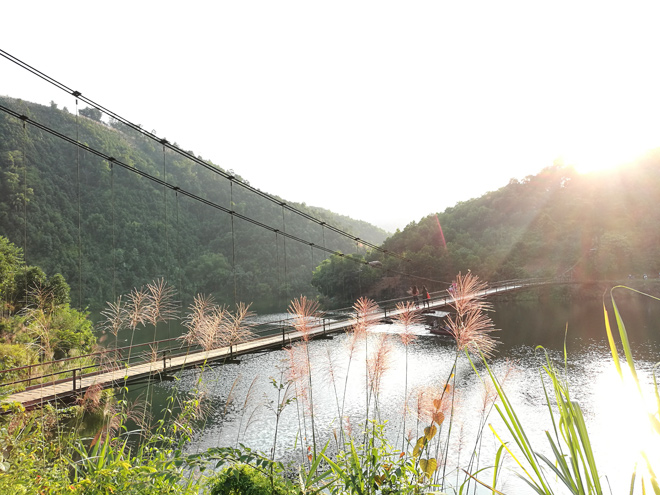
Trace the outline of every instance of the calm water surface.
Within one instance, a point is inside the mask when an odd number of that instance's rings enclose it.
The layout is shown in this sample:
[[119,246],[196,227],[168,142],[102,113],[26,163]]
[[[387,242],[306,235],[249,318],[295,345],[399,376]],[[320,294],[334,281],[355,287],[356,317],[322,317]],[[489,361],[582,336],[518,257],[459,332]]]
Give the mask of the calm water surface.
[[[550,454],[545,434],[552,426],[538,370],[545,354],[536,346],[542,346],[562,370],[564,342],[569,356],[565,375],[574,400],[580,403],[587,421],[603,483],[610,486],[614,494],[627,493],[634,464],[638,460],[631,440],[645,435],[637,430],[626,407],[631,402],[617,380],[606,337],[601,302],[585,302],[577,304],[497,302],[492,316],[500,343],[490,366],[500,379],[537,451]],[[209,368],[204,371],[202,384],[209,413],[208,418],[190,447],[190,451],[202,451],[210,447],[242,444],[267,452],[273,447],[275,415],[272,409],[277,397],[270,377],[280,381],[288,366],[286,351],[277,351],[242,357],[240,363]],[[406,349],[399,338],[400,326],[382,324],[373,328],[366,345],[373,350],[379,335],[388,334],[392,348],[379,397],[380,417],[387,421],[386,432],[391,442],[400,448],[403,436],[403,416],[405,389],[413,396],[418,390],[443,386],[449,375],[456,355],[455,345],[450,338],[433,336],[422,325],[415,328],[417,339]],[[315,420],[322,444],[338,430],[338,399],[346,394],[344,412],[356,432],[365,416],[365,344],[360,344],[349,364],[346,335],[338,335],[334,339],[314,341],[310,345]],[[483,421],[485,387],[462,354],[457,361],[455,415],[449,453],[449,465],[467,466]],[[657,323],[660,319],[660,303],[632,298],[620,307],[629,334],[640,378],[651,399],[653,365],[660,360],[660,342]],[[304,407],[303,400],[285,407],[278,431],[277,454],[280,459],[299,459],[300,447],[299,407]],[[154,408],[173,392],[184,396],[198,385],[199,369],[181,372],[178,381],[158,383],[154,388]],[[499,489],[508,494],[531,493],[529,489],[512,474],[516,463],[508,458]],[[480,468],[492,465],[499,444],[487,426],[482,435]],[[497,412],[489,407],[487,421],[504,440],[511,439]],[[418,426],[415,414],[406,415],[406,430]],[[490,482],[493,476],[485,471],[481,478]]]

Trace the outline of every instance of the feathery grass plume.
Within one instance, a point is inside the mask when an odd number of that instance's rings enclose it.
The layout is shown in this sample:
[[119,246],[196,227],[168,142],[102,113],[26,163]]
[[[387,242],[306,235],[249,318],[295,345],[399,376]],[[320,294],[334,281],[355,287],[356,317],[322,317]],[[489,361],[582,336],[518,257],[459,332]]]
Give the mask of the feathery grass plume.
[[307,358],[307,350],[302,342],[300,344],[289,346],[286,349],[289,365],[289,369],[286,377],[287,381],[293,382],[297,402],[304,404],[304,411],[305,415],[311,415],[312,411],[312,406],[310,398],[309,362]]
[[42,361],[52,361],[54,354],[51,329],[52,325],[51,312],[52,314],[53,295],[51,291],[41,284],[34,284],[29,291],[29,304],[22,309],[21,313],[25,318],[25,325],[30,336],[35,339],[35,343],[42,356]]
[[406,434],[406,421],[408,398],[408,346],[418,337],[411,331],[411,327],[422,323],[423,319],[420,312],[416,310],[415,304],[410,301],[396,303],[396,309],[398,312],[394,317],[403,327],[403,331],[399,334],[402,342],[405,347],[405,374],[404,397],[403,430],[403,439],[402,450],[405,450]]
[[353,327],[353,332],[359,337],[365,337],[368,330],[373,324],[369,318],[372,315],[378,311],[379,307],[377,303],[371,299],[365,297],[361,297],[354,303],[353,308],[355,312],[355,321]]
[[[306,409],[311,411],[308,387],[310,382],[308,379],[309,372],[307,355],[305,342],[303,340],[302,344],[289,346],[285,348],[289,366],[286,378],[288,382],[292,383],[294,388],[294,394],[296,398],[296,406],[299,426],[300,438],[307,439]],[[305,457],[304,446],[301,442],[301,447],[303,452],[302,458],[304,463]],[[303,407],[301,412],[301,401]]]
[[411,331],[411,327],[418,325],[423,323],[423,318],[420,312],[416,309],[414,304],[410,300],[405,302],[400,302],[396,304],[396,310],[399,312],[393,316],[404,328],[402,332],[399,334],[402,342],[406,347],[418,337]]
[[126,304],[122,299],[122,294],[117,299],[115,303],[107,302],[107,307],[100,313],[103,318],[102,322],[100,326],[102,330],[110,332],[115,338],[115,348],[118,348],[118,332],[125,327],[128,315],[127,312]]
[[293,320],[293,325],[296,330],[301,333],[304,341],[308,342],[310,332],[316,321],[321,315],[318,302],[310,299],[303,295],[299,299],[295,299],[289,304],[288,312],[291,316]]
[[156,331],[158,323],[168,321],[175,318],[178,306],[174,299],[175,289],[162,278],[147,284],[146,321],[154,327],[154,343],[156,340]]
[[115,303],[107,302],[107,307],[99,314],[104,318],[101,324],[101,328],[108,331],[116,337],[121,329],[124,328],[127,321],[128,315],[126,302],[122,300],[122,295],[119,295]]
[[483,292],[488,285],[480,281],[478,277],[469,272],[464,276],[459,273],[456,279],[454,291],[449,292],[452,298],[451,305],[456,312],[447,318],[447,325],[455,340],[459,351],[466,351],[475,355],[481,352],[486,356],[492,356],[497,342],[489,333],[496,331],[490,318],[485,312],[491,310],[492,305],[483,299]]
[[139,326],[145,324],[147,320],[148,302],[148,294],[145,288],[141,286],[140,290],[134,287],[128,296],[128,301],[126,305],[127,315],[127,322],[130,329],[134,330]]
[[457,313],[464,313],[470,310],[491,310],[491,305],[483,297],[487,287],[487,283],[478,279],[480,278],[469,271],[466,275],[458,274],[453,284],[454,290],[449,292],[452,297],[452,305]]
[[189,346],[198,345],[207,351],[217,348],[224,344],[224,330],[227,324],[227,320],[229,313],[228,309],[223,306],[217,306],[214,302],[212,297],[198,294],[195,297],[183,322],[184,327],[187,328],[187,332],[180,336],[179,339]]
[[286,347],[284,349],[287,355],[287,359],[288,367],[286,375],[286,380],[295,384],[297,388],[306,384],[307,380],[308,366],[308,362],[306,358],[303,346],[294,344]]
[[355,339],[364,339],[365,343],[365,394],[367,398],[366,411],[367,419],[369,416],[369,376],[368,353],[368,341],[367,337],[369,328],[374,324],[369,317],[376,312],[379,307],[376,302],[371,299],[364,297],[360,297],[353,305],[353,310],[355,311],[354,322],[352,329],[354,333]]
[[137,330],[138,326],[144,326],[147,316],[148,295],[145,289],[143,287],[139,289],[135,288],[128,294],[128,301],[126,305],[126,313],[127,317],[126,321],[131,331],[131,338],[129,346],[129,351],[128,360],[126,364],[128,367],[132,349],[135,331]]
[[289,307],[289,312],[293,319],[293,325],[296,330],[301,333],[303,341],[302,346],[305,352],[307,363],[306,367],[307,371],[308,385],[307,390],[308,394],[312,435],[312,440],[314,452],[314,457],[316,457],[316,438],[314,414],[314,408],[311,366],[308,344],[311,330],[317,320],[320,316],[319,306],[318,302],[309,299],[304,295],[299,298],[292,301]]
[[237,386],[242,378],[242,374],[238,374],[234,379],[225,400],[225,404],[222,413],[222,418],[226,417],[232,406],[235,400],[236,395],[235,394],[235,390]]
[[236,309],[233,313],[228,311],[220,327],[221,333],[221,337],[223,344],[230,347],[230,352],[232,352],[232,346],[234,346],[247,341],[254,336],[252,329],[254,325],[247,320],[255,314],[249,311],[250,304],[241,302],[236,304]]
[[125,429],[128,422],[135,423],[142,437],[146,437],[148,434],[150,421],[151,417],[148,411],[147,403],[143,400],[139,398],[133,401],[126,401],[122,400],[119,404],[113,399],[103,401],[102,405],[103,425],[95,436],[91,446],[103,439],[106,433],[111,437],[115,435],[120,429]]
[[379,411],[378,405],[383,375],[389,368],[392,349],[392,345],[389,334],[381,333],[377,337],[375,347],[368,359],[368,369],[369,387],[373,396],[376,407],[376,412]]

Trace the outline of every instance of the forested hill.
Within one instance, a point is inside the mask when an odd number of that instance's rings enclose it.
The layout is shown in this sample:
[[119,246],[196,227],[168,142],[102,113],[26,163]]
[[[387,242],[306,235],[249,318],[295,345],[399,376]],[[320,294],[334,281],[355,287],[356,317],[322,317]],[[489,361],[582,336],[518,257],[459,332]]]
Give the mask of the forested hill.
[[487,280],[498,280],[522,277],[552,277],[568,275],[582,279],[619,279],[646,274],[658,276],[660,267],[660,150],[656,150],[632,164],[610,171],[580,175],[571,167],[556,164],[520,181],[512,180],[506,186],[469,201],[461,202],[437,215],[431,215],[395,234],[384,243],[384,248],[405,254],[412,259],[411,272],[447,281],[458,271],[471,270]]
[[[378,299],[399,296],[412,285],[427,285],[429,290],[445,289],[458,272],[471,271],[489,282],[518,278],[539,277],[569,277],[579,281],[627,279],[629,275],[639,279],[645,274],[658,279],[660,267],[660,150],[655,150],[634,163],[612,171],[579,175],[572,168],[556,164],[522,180],[511,180],[506,186],[411,223],[402,231],[396,233],[384,242],[382,248],[405,255],[410,262],[402,263],[393,257],[383,258],[374,253],[371,258],[383,261],[383,268],[377,276],[374,270],[349,276],[354,268],[337,258],[319,268],[312,281],[320,292],[335,299],[346,299],[360,291]],[[353,280],[354,284],[347,290],[346,280]]]
[[[213,294],[217,301],[231,304],[235,300],[255,303],[257,308],[285,309],[288,298],[302,294],[315,295],[310,283],[313,268],[328,255],[323,250],[310,247],[309,243],[347,253],[360,252],[355,241],[339,235],[221,177],[117,122],[104,123],[98,110],[82,109],[79,116],[53,104],[49,107],[0,96],[2,105],[142,171],[216,204],[308,242],[300,243],[177,193],[36,128],[0,111],[0,233],[24,250],[27,264],[40,266],[48,274],[61,273],[71,285],[71,304],[99,308],[114,297],[164,276],[176,288],[185,302],[197,293]],[[301,211],[378,246],[388,233],[365,222],[337,215],[327,210],[290,203]]]

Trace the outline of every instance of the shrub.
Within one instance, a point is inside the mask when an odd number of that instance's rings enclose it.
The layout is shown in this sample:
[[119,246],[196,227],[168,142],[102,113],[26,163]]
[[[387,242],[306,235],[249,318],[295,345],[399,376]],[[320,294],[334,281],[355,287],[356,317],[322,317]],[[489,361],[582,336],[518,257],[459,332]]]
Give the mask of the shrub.
[[210,495],[262,495],[266,494],[281,495],[289,495],[297,493],[293,487],[287,485],[283,479],[275,477],[272,484],[268,476],[254,468],[244,464],[237,464],[226,467],[217,475],[209,480],[209,484],[211,487]]
[[[15,344],[10,344],[0,343],[0,370],[4,370],[23,366],[37,362],[37,354],[31,349],[23,345]],[[20,371],[14,371],[0,375],[0,382],[7,382],[24,378],[27,378],[27,369]]]

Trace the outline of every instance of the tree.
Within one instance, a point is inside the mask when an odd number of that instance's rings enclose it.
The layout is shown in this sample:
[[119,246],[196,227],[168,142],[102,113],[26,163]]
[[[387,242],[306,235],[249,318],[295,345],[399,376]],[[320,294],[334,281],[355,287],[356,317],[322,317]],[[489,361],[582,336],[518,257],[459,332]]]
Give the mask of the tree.
[[79,110],[79,114],[83,116],[99,122],[101,121],[102,113],[101,111],[95,108],[91,108],[87,107]]
[[14,289],[14,279],[16,274],[23,265],[23,259],[22,250],[11,243],[6,237],[0,236],[0,314],[4,313],[8,300]]

